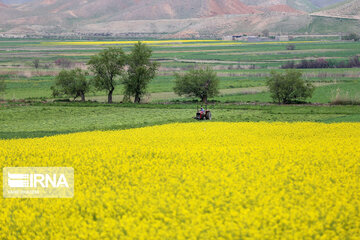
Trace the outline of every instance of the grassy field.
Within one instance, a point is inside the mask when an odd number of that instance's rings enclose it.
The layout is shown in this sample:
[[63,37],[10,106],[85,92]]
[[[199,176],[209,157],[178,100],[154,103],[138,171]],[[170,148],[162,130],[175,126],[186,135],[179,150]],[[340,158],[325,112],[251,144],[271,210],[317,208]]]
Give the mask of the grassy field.
[[[303,59],[313,59],[322,58],[334,61],[343,61],[360,53],[360,44],[352,42],[324,41],[298,41],[279,43],[249,43],[218,41],[190,41],[174,40],[172,41],[148,41],[154,52],[153,56],[154,60],[160,61],[162,66],[158,75],[150,85],[148,90],[150,95],[146,97],[146,102],[154,102],[176,100],[180,97],[167,94],[173,91],[174,83],[173,72],[183,72],[200,65],[209,66],[216,70],[221,80],[220,85],[221,90],[264,86],[266,78],[272,69],[279,69],[281,65],[288,61],[299,61]],[[69,58],[73,63],[73,67],[86,68],[86,63],[90,57],[105,47],[112,46],[118,46],[123,47],[125,51],[129,51],[133,42],[126,41],[112,42],[89,42],[83,41],[73,42],[69,41],[61,42],[57,41],[27,40],[1,40],[0,45],[0,74],[6,77],[7,90],[4,96],[5,99],[47,99],[51,98],[50,88],[57,74],[62,69],[54,64],[55,60],[62,58]],[[304,78],[315,83],[324,82],[331,83],[331,86],[323,86],[319,87],[310,102],[326,103],[331,101],[335,90],[339,88],[343,93],[355,98],[359,96],[358,88],[360,73],[358,69],[303,69]],[[267,102],[271,101],[268,93],[248,92],[240,90],[222,93],[216,100],[223,102],[241,101]],[[91,100],[103,100],[106,93],[95,91],[88,94]],[[121,102],[122,87],[120,84],[115,91],[115,99]],[[34,69],[32,62],[35,58],[40,60],[40,68]],[[290,51],[286,49],[286,45],[290,43],[296,44],[296,50]],[[162,96],[170,96],[167,100]]]
[[[149,94],[144,98],[145,105],[139,106],[119,104],[109,106],[101,103],[106,101],[106,93],[97,91],[87,94],[87,99],[100,103],[80,103],[12,104],[2,103],[0,110],[0,138],[38,137],[71,132],[128,128],[176,122],[186,122],[193,121],[191,117],[195,114],[196,104],[179,104],[183,101],[194,101],[190,98],[180,97],[173,93],[174,81],[173,72],[183,73],[196,66],[209,66],[216,71],[220,79],[220,95],[212,100],[217,103],[213,107],[215,121],[318,121],[322,122],[359,121],[360,112],[356,106],[343,107],[317,106],[266,106],[272,101],[265,85],[266,80],[271,70],[284,71],[279,67],[288,60],[315,59],[322,58],[334,61],[342,61],[360,53],[360,43],[332,41],[298,41],[279,43],[248,43],[217,41],[179,41],[147,42],[153,48],[153,59],[161,63],[159,74],[150,84],[148,90]],[[19,102],[22,99],[38,102],[53,100],[50,89],[56,76],[61,68],[53,63],[60,58],[69,58],[73,63],[73,67],[86,68],[86,63],[92,55],[109,46],[120,46],[129,52],[133,42],[84,42],[29,40],[0,40],[0,75],[4,75],[7,88],[2,98]],[[360,69],[301,69],[304,78],[317,86],[314,95],[308,102],[324,104],[331,102],[337,94],[355,100],[360,100]],[[118,102],[122,101],[122,86],[118,85],[115,91],[114,101]],[[286,50],[286,44],[295,43],[296,49],[292,51]],[[265,103],[265,106],[249,106],[238,105],[248,103]],[[35,69],[32,63],[34,59],[40,59],[40,68]]]
[[[125,104],[115,104],[111,105],[96,103],[48,103],[44,104],[38,103],[37,104],[27,105],[10,104],[0,105],[0,138],[18,138],[41,137],[76,132],[100,130],[107,130],[124,129],[179,122],[192,122],[197,121],[191,118],[195,115],[197,106],[193,104],[172,104],[168,105],[160,104],[145,104],[141,105]],[[330,123],[335,122],[353,122],[360,121],[360,108],[357,106],[288,106],[272,105],[264,106],[221,104],[217,104],[209,106],[213,114],[213,121],[226,122],[259,122],[263,121],[274,122],[292,122],[305,121]]]

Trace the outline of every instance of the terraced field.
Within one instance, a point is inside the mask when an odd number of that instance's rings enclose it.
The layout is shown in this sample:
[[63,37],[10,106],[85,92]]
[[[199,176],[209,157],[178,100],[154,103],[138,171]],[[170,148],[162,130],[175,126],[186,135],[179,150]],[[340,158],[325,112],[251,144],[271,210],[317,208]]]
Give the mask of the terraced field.
[[[203,65],[209,66],[216,70],[221,79],[220,86],[222,90],[221,96],[215,99],[221,102],[245,102],[249,101],[266,102],[270,101],[267,93],[260,93],[249,88],[263,87],[271,69],[275,69],[290,60],[298,62],[304,59],[327,59],[333,61],[346,61],[349,57],[360,54],[359,43],[328,41],[303,41],[256,43],[249,43],[208,40],[170,40],[168,41],[146,41],[153,49],[153,58],[161,63],[161,68],[159,74],[149,87],[150,95],[146,98],[147,102],[169,101],[180,99],[175,94],[168,94],[173,91],[174,83],[173,72],[183,72],[196,66]],[[8,89],[5,94],[5,99],[30,99],[51,98],[50,87],[53,83],[54,77],[61,69],[53,63],[60,58],[67,58],[73,62],[73,67],[86,68],[86,63],[91,56],[108,46],[121,46],[128,52],[135,41],[93,41],[89,42],[83,41],[63,41],[15,40],[1,40],[0,45],[0,74],[5,76]],[[349,94],[354,98],[358,98],[360,71],[356,69],[308,69],[302,71],[305,78],[315,83],[329,83],[317,88],[316,92],[311,102],[328,103],[334,96],[337,89],[341,90],[344,95]],[[93,92],[88,96],[93,100],[103,101],[105,94],[101,92]],[[120,84],[115,91],[115,99],[121,102],[122,88]],[[31,64],[34,59],[40,59],[40,68],[36,69]],[[290,43],[295,44],[296,50],[292,51],[286,50],[286,46]]]

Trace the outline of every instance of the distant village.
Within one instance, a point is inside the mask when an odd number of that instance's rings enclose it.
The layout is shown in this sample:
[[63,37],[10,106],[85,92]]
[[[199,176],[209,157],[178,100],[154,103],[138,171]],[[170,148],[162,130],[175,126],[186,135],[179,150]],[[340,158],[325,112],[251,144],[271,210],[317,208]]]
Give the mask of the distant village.
[[249,36],[245,34],[244,35],[240,35],[224,36],[222,39],[222,40],[227,41],[234,41],[253,42],[261,42],[278,41],[283,42],[291,40],[292,37],[286,36],[288,35],[270,36]]

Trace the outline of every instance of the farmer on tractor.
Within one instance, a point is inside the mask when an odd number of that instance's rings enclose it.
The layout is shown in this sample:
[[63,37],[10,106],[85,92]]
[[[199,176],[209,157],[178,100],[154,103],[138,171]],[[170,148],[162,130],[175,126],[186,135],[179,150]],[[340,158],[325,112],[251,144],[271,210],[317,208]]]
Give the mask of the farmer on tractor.
[[202,106],[199,112],[200,112],[200,118],[202,118],[205,113],[205,111],[203,107]]
[[211,120],[211,113],[206,107],[206,111],[202,106],[201,109],[197,111],[195,119],[200,120]]

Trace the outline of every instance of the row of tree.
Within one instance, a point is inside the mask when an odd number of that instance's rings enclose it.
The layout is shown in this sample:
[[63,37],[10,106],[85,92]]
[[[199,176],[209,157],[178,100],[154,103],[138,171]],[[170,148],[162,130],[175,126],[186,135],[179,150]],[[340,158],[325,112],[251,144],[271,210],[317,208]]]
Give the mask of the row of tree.
[[[54,97],[63,96],[71,96],[75,99],[79,97],[85,102],[85,94],[90,91],[91,86],[100,91],[105,90],[108,96],[108,103],[112,103],[114,90],[118,84],[123,84],[124,88],[124,101],[129,101],[133,97],[135,103],[140,103],[142,98],[147,92],[147,87],[150,82],[156,75],[159,64],[151,61],[152,51],[149,47],[139,41],[134,47],[129,55],[126,55],[121,48],[109,48],[92,57],[87,64],[91,73],[91,78],[89,73],[77,68],[73,70],[62,70],[55,79],[55,85],[51,87],[52,91]],[[216,74],[217,73],[207,67],[206,69],[194,69],[183,75],[175,74],[176,81],[175,82],[174,92],[181,96],[183,95],[200,98],[202,102],[206,103],[209,98],[218,95],[219,80]]]
[[[58,96],[67,95],[76,98],[81,97],[81,101],[85,101],[85,94],[90,90],[91,84],[98,90],[106,90],[108,95],[108,103],[112,103],[112,97],[116,86],[121,82],[124,86],[124,100],[128,101],[133,97],[135,103],[140,103],[142,98],[146,93],[149,82],[155,77],[159,64],[150,60],[153,51],[148,47],[140,42],[138,42],[127,56],[121,48],[109,48],[102,51],[97,55],[93,56],[88,63],[89,69],[93,75],[89,78],[89,73],[85,72],[80,69],[76,69],[68,71],[64,70],[59,73],[55,80],[55,86],[52,87],[53,95]],[[288,70],[283,74],[272,71],[270,76],[266,82],[273,100],[279,103],[291,103],[305,100],[307,98],[311,97],[314,91],[314,86],[310,83],[302,79],[302,73],[295,70]],[[180,96],[184,95],[187,96],[200,98],[203,103],[207,103],[208,99],[219,94],[219,79],[215,71],[209,68],[203,69],[194,69],[182,75],[175,73],[175,83],[174,92]]]
[[333,61],[324,59],[308,60],[302,60],[301,62],[297,63],[293,61],[288,62],[282,65],[281,68],[286,69],[294,69],[292,68],[301,69],[308,69],[329,68],[359,68],[360,66],[360,61],[358,56],[353,56],[355,57],[350,57],[348,61]]
[[77,68],[69,71],[62,70],[55,79],[55,85],[51,87],[54,97],[66,95],[76,98],[80,96],[82,101],[85,101],[85,94],[89,91],[91,86],[94,86],[96,90],[102,91],[105,90],[108,96],[108,103],[113,103],[113,93],[117,85],[121,83],[124,85],[124,89],[125,99],[129,99],[134,96],[134,103],[139,103],[146,92],[148,83],[155,77],[159,64],[150,60],[153,51],[149,47],[139,41],[134,47],[130,54],[126,54],[121,48],[109,48],[102,51],[99,54],[92,56],[88,63],[89,69],[92,75],[89,80],[89,73]]

